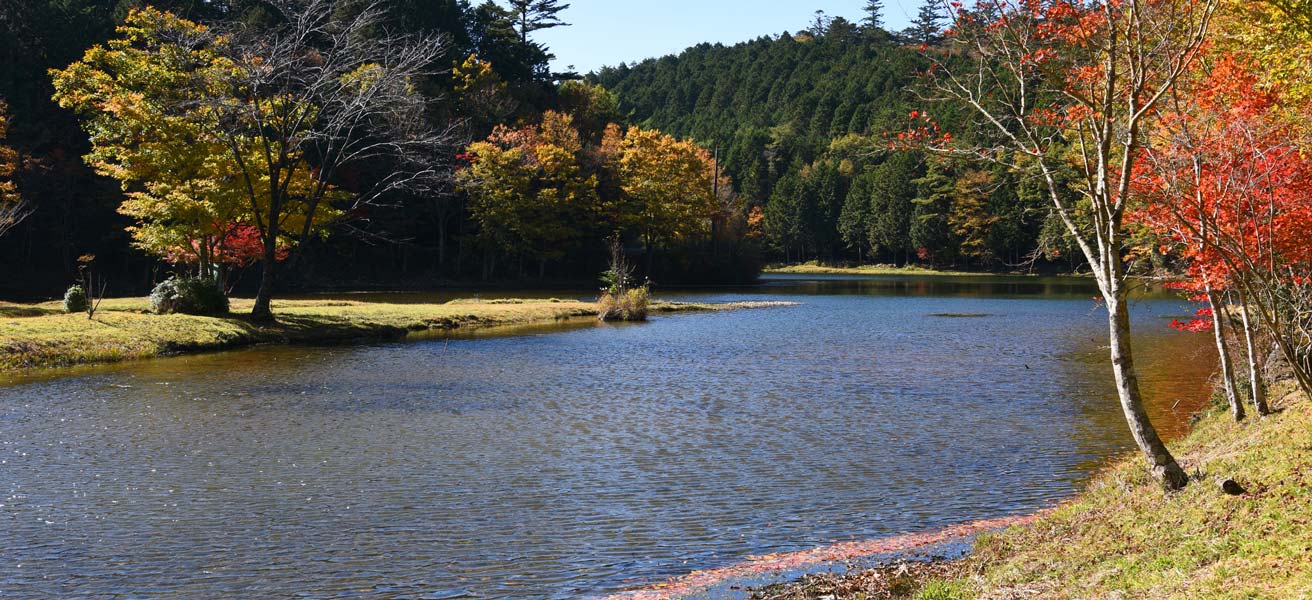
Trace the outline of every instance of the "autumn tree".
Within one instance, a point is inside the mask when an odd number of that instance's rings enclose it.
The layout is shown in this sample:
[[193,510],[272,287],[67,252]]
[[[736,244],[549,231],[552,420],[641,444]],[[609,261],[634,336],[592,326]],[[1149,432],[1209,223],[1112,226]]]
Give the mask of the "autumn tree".
[[250,211],[235,183],[238,175],[233,162],[221,159],[226,149],[191,112],[173,107],[204,102],[214,69],[226,64],[217,51],[204,42],[209,29],[165,12],[149,8],[132,12],[118,31],[119,38],[110,44],[90,48],[82,60],[54,74],[55,100],[82,116],[93,147],[85,159],[99,174],[119,181],[126,196],[118,211],[137,220],[130,230],[135,246],[170,262],[195,266],[197,275],[223,285],[222,265],[249,262],[248,257],[235,258],[236,254],[250,251],[247,237]]
[[[387,192],[428,192],[446,181],[451,132],[428,125],[426,100],[417,91],[417,82],[428,74],[445,47],[442,37],[394,37],[378,35],[385,12],[378,2],[367,3],[339,21],[334,0],[308,0],[281,5],[281,25],[271,30],[234,29],[223,34],[153,9],[137,10],[131,20],[142,27],[125,29],[114,42],[91,49],[84,60],[55,75],[63,88],[60,101],[92,110],[92,135],[106,137],[98,147],[108,152],[97,168],[114,169],[136,152],[173,149],[191,142],[175,166],[158,157],[140,174],[123,175],[119,180],[141,182],[150,200],[162,200],[171,211],[187,201],[235,195],[244,210],[243,220],[259,230],[263,273],[252,316],[258,320],[272,319],[271,304],[279,255],[326,232],[325,227],[343,217],[359,218]],[[142,115],[113,101],[106,89],[137,99]],[[194,222],[195,211],[179,210],[168,222]],[[154,70],[164,83],[140,75]],[[89,100],[80,94],[90,85],[93,93]],[[136,127],[147,136],[130,137]],[[168,188],[149,189],[158,182]]]
[[654,251],[659,246],[691,239],[704,238],[710,234],[711,220],[718,212],[718,203],[713,194],[714,163],[710,153],[691,141],[682,141],[656,130],[630,127],[619,144],[614,167],[621,189],[621,228],[634,233],[644,244],[648,272],[651,272]]
[[4,102],[0,102],[0,236],[2,236],[24,219],[29,213],[26,203],[20,195],[13,179],[20,166],[18,153],[6,145],[8,128],[7,107]]
[[[1112,0],[1088,3],[1071,0],[982,0],[971,6],[943,3],[951,18],[951,33],[944,53],[930,52],[935,64],[928,78],[936,98],[973,111],[988,128],[969,142],[939,132],[932,119],[921,114],[911,137],[920,139],[936,150],[1024,168],[1044,181],[1049,199],[1087,261],[1102,293],[1108,317],[1112,367],[1118,395],[1133,437],[1156,477],[1171,489],[1186,487],[1189,479],[1159,437],[1145,410],[1131,345],[1126,260],[1126,212],[1134,203],[1133,175],[1147,140],[1146,136],[1162,103],[1200,54],[1219,0]],[[1080,227],[1075,206],[1055,176],[1062,164],[1074,164],[1080,176],[1077,188],[1087,204],[1091,228]]]
[[1312,382],[1299,339],[1306,337],[1306,274],[1312,266],[1312,209],[1302,193],[1312,176],[1312,165],[1299,150],[1296,126],[1283,119],[1278,87],[1261,86],[1253,62],[1231,54],[1224,54],[1207,63],[1185,94],[1176,94],[1162,119],[1157,143],[1145,151],[1146,159],[1134,182],[1147,202],[1132,216],[1178,246],[1188,268],[1187,289],[1209,305],[1190,328],[1214,328],[1234,417],[1242,418],[1243,410],[1229,390],[1233,385],[1225,354],[1223,293],[1236,297],[1247,354],[1251,398],[1259,415],[1269,414],[1261,374],[1262,355],[1255,342],[1257,318],[1285,357],[1297,381],[1307,390]]
[[[480,225],[480,233],[489,249],[515,256],[526,256],[539,264],[539,277],[544,276],[547,263],[564,257],[589,230],[581,224],[595,221],[599,217],[596,197],[597,177],[583,168],[583,145],[570,115],[548,111],[539,125],[519,129],[499,128],[485,141],[472,144],[467,150],[471,163],[458,175],[458,180],[471,196],[470,213]],[[487,260],[484,269],[490,269],[493,261]]]
[[960,240],[960,254],[978,264],[987,264],[995,258],[989,244],[989,237],[999,218],[987,210],[988,199],[995,184],[992,174],[988,171],[976,169],[969,169],[955,183],[955,194],[946,220],[953,235]]

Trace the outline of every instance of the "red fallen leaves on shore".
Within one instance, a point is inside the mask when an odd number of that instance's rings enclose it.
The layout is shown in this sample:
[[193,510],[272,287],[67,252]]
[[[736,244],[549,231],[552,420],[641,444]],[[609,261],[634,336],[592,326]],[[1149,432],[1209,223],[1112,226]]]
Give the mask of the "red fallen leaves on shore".
[[732,580],[753,577],[772,572],[788,570],[798,570],[827,563],[881,555],[899,554],[950,542],[983,532],[1029,523],[1038,518],[1040,514],[978,521],[948,527],[930,532],[869,540],[840,543],[800,552],[780,553],[749,557],[745,562],[721,568],[699,571],[642,589],[609,596],[604,600],[670,600],[686,594]]

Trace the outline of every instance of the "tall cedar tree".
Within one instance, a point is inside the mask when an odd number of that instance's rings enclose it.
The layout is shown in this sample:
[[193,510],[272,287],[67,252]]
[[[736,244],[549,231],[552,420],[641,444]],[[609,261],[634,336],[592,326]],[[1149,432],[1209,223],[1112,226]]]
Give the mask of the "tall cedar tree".
[[537,31],[570,25],[561,20],[558,14],[570,8],[571,4],[561,4],[559,0],[507,0],[518,24],[518,28],[522,43],[527,45],[531,34]]
[[871,29],[881,29],[884,25],[884,21],[883,12],[884,8],[882,0],[867,0],[864,10],[866,16],[862,19],[862,23],[867,27]]

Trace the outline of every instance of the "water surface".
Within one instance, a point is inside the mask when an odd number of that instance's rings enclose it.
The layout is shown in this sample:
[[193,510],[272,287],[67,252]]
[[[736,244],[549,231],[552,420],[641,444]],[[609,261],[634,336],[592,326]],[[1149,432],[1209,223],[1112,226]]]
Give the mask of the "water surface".
[[[1072,279],[787,277],[758,288],[684,294],[699,300],[785,300],[803,303],[789,308],[661,317],[641,326],[567,325],[496,335],[332,348],[268,348],[13,378],[0,392],[0,597],[312,598],[571,598],[596,596],[763,553],[806,549],[834,541],[877,537],[1026,512],[1074,493],[1106,459],[1131,445],[1109,383],[1104,320],[1088,282]],[[1167,297],[1148,297],[1134,304],[1139,365],[1155,419],[1174,436],[1203,399],[1213,360],[1205,336],[1171,332],[1165,324],[1191,309]]]

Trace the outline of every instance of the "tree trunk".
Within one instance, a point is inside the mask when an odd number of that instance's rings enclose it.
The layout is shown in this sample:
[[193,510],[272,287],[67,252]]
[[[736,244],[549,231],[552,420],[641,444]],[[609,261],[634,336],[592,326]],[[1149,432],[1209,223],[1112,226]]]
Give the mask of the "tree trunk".
[[444,215],[439,219],[438,232],[438,270],[439,274],[445,275],[447,262],[447,238],[448,218]]
[[274,280],[274,266],[273,261],[267,260],[262,265],[262,274],[259,288],[251,314],[252,320],[259,322],[272,322],[274,318],[271,309],[271,297]]
[[1117,390],[1123,410],[1134,440],[1149,462],[1152,474],[1166,487],[1171,490],[1183,489],[1188,483],[1188,477],[1161,440],[1150,420],[1144,407],[1134,362],[1130,334],[1130,321],[1126,290],[1117,276],[1107,283],[1106,298],[1110,329],[1110,341],[1111,357]]
[[654,246],[651,240],[647,239],[645,243],[645,276],[648,280],[652,279],[653,274],[652,271],[654,263]]
[[1269,416],[1271,412],[1266,396],[1265,383],[1261,376],[1260,359],[1258,354],[1246,296],[1241,291],[1240,298],[1242,322],[1245,336],[1251,394],[1255,409],[1261,417]]
[[252,320],[259,322],[272,322],[274,318],[271,308],[272,293],[275,280],[275,274],[277,259],[277,236],[267,235],[264,244],[264,254],[262,264],[262,272],[260,285],[251,314]]
[[1230,359],[1226,338],[1223,308],[1220,304],[1218,294],[1208,286],[1205,291],[1213,314],[1214,325],[1213,329],[1221,366],[1224,388],[1233,418],[1237,421],[1245,419],[1245,410],[1236,389],[1234,369]]

